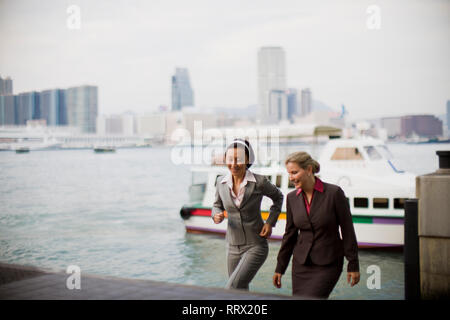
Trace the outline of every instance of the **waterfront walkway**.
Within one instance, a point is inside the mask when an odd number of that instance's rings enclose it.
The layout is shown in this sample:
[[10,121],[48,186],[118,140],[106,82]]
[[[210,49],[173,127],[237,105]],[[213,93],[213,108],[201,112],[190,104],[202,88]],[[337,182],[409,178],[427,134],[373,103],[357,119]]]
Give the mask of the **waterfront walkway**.
[[30,267],[0,263],[0,299],[25,300],[56,300],[132,300],[277,300],[294,299],[288,296],[265,294],[235,290],[227,290],[219,288],[210,288],[153,281],[149,280],[128,279],[80,274],[81,289],[68,289],[66,283],[70,275],[63,272],[52,272]]

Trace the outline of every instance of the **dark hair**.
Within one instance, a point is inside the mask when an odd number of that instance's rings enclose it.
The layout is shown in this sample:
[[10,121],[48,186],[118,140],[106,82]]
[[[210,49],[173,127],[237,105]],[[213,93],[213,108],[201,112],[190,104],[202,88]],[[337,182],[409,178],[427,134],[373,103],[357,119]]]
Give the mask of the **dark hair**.
[[245,156],[248,161],[246,164],[247,169],[252,166],[253,160],[251,154],[253,155],[253,151],[248,141],[243,139],[234,139],[234,141],[226,148],[224,156],[225,156],[228,150],[234,148],[240,149],[244,149],[245,155]]

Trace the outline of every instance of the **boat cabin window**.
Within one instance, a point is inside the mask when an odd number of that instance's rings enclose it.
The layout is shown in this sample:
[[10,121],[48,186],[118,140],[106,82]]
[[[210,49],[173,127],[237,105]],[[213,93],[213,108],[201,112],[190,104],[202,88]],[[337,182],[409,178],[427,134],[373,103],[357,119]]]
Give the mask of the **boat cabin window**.
[[356,147],[339,147],[338,149],[337,147],[331,158],[331,160],[363,160],[363,156],[362,155]]
[[404,209],[405,199],[403,198],[394,198],[394,209]]
[[357,208],[368,208],[369,204],[368,198],[361,198],[355,197],[354,200],[354,207]]
[[382,158],[382,156],[377,150],[374,146],[365,146],[364,148],[368,155],[371,161],[372,160],[381,160]]
[[281,175],[277,175],[276,178],[276,186],[279,188],[281,188],[281,183],[282,177]]
[[374,198],[373,201],[373,208],[389,208],[389,199],[387,198]]
[[192,182],[190,187],[189,188],[189,196],[190,202],[200,202],[203,198],[206,188],[208,176],[208,172],[192,172]]

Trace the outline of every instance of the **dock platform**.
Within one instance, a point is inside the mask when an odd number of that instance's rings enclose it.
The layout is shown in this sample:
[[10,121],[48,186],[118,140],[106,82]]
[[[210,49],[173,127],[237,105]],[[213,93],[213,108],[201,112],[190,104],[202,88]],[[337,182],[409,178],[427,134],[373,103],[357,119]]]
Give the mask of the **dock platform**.
[[52,272],[32,267],[0,263],[0,300],[7,300],[290,300],[295,298],[283,295],[267,294],[238,290],[228,290],[220,288],[213,288],[137,279],[130,279],[102,276],[80,274],[80,289],[68,289],[66,283],[70,274],[63,272]]

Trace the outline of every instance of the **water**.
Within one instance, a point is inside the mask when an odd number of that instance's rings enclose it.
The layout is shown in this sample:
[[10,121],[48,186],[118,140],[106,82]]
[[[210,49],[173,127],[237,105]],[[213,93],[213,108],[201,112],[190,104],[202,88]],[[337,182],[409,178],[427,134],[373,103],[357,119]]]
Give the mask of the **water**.
[[[187,189],[191,179],[188,165],[175,165],[170,161],[171,149],[162,147],[147,149],[119,149],[115,154],[96,154],[90,150],[38,151],[22,154],[0,152],[0,262],[30,265],[61,271],[72,265],[78,265],[84,273],[154,280],[214,287],[223,287],[227,281],[225,242],[223,236],[187,234],[179,214],[180,207],[188,201]],[[361,283],[352,289],[347,285],[344,271],[330,299],[404,299],[403,255],[401,251],[373,250],[360,250]],[[397,160],[399,167],[418,174],[430,173],[439,166],[435,150],[450,150],[450,145],[420,145],[390,144],[390,148]],[[271,282],[280,242],[269,242],[269,257],[251,284],[251,291],[291,295],[290,266],[283,278],[282,290],[274,288]],[[371,265],[378,265],[381,271],[381,289],[369,290],[366,285],[369,275],[366,268]]]

